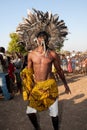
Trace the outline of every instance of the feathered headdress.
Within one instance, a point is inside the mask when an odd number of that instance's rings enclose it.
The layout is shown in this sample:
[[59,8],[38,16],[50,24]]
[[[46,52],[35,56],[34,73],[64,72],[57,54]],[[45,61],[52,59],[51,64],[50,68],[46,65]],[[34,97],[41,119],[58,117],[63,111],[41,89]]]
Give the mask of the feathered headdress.
[[51,14],[53,13],[47,12],[45,13],[41,11],[34,9],[31,10],[33,11],[28,10],[27,18],[23,18],[23,22],[19,24],[16,30],[17,34],[18,33],[20,40],[25,46],[27,48],[33,48],[37,46],[35,40],[36,37],[38,33],[44,31],[48,33],[50,37],[49,40],[48,47],[54,49],[58,48],[60,45],[60,44],[62,45],[65,39],[67,34],[68,34],[68,30],[66,25],[65,27],[65,24],[63,20],[60,20],[59,22],[59,16],[57,14],[53,15]]

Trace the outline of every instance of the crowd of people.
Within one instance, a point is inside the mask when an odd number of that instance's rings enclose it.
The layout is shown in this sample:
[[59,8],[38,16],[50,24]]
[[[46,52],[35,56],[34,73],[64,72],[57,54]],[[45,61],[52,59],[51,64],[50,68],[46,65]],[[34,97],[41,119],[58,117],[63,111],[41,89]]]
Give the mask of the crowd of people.
[[23,63],[24,63],[22,58],[21,55],[20,55],[17,53],[16,52],[14,56],[10,55],[12,56],[9,56],[7,55],[4,47],[0,47],[0,93],[1,97],[0,95],[1,99],[3,96],[5,100],[9,100],[14,98],[15,94],[21,94],[22,92],[22,87],[20,73],[23,68]]
[[63,54],[61,56],[61,66],[65,73],[69,73],[78,74],[80,73],[81,74],[87,75],[87,55],[83,56],[85,55],[82,56],[81,54],[80,56],[75,54],[74,56],[70,55],[67,56]]

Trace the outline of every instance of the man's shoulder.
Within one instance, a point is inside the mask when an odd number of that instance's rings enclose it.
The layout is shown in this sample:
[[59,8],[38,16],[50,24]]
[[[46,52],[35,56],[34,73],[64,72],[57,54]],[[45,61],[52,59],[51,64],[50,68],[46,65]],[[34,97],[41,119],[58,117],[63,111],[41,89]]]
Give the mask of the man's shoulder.
[[58,52],[57,54],[56,51],[52,50],[51,51],[50,49],[50,54],[52,54],[54,56],[59,56]]
[[32,57],[33,56],[35,55],[35,50],[33,50],[29,52],[28,55],[31,59]]
[[28,54],[32,54],[35,53],[35,50],[32,50],[28,52]]

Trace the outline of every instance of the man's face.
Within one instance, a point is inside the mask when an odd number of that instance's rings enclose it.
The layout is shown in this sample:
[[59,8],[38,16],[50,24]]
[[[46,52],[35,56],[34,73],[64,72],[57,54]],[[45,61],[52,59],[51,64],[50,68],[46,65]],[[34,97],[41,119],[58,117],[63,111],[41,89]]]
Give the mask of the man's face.
[[44,37],[41,36],[37,38],[40,45],[43,41],[44,43]]

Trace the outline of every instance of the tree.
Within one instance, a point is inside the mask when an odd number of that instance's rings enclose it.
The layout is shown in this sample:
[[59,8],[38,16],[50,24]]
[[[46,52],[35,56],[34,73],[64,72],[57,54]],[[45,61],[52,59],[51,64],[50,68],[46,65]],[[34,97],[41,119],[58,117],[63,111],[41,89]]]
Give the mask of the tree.
[[26,51],[24,47],[25,46],[23,46],[19,44],[18,45],[19,39],[18,34],[16,33],[11,33],[10,35],[11,41],[9,43],[7,51],[10,53],[16,53],[14,52],[22,53],[22,54],[26,53]]

